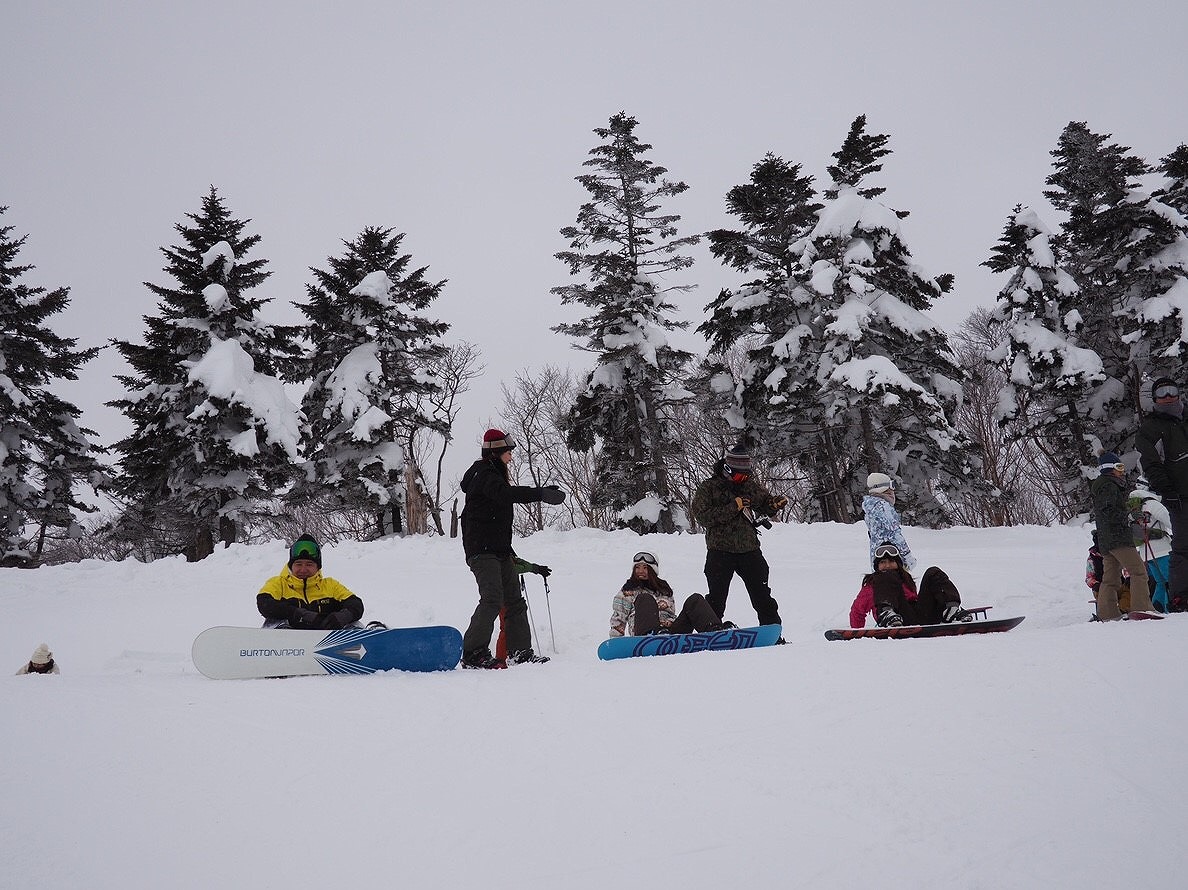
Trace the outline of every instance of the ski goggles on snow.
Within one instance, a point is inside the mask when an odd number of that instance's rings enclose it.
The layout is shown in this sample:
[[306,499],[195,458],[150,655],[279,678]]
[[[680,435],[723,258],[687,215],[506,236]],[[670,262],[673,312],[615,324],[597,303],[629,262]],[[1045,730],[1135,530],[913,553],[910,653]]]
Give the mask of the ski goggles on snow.
[[633,558],[633,564],[646,564],[654,568],[658,568],[658,559],[652,554],[646,551],[636,552]]
[[1178,385],[1166,383],[1161,385],[1153,390],[1153,399],[1158,399],[1170,397],[1179,397],[1179,392]]
[[874,551],[874,557],[877,559],[892,558],[897,559],[901,557],[900,552],[896,546],[887,544],[876,547]]

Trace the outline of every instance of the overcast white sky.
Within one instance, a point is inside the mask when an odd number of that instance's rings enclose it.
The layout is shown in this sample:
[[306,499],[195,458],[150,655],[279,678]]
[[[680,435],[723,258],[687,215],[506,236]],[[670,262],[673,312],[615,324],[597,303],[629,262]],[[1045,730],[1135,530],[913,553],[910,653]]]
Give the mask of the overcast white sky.
[[[588,369],[591,359],[548,328],[572,317],[548,292],[571,279],[553,254],[567,246],[557,230],[573,221],[585,193],[573,180],[597,139],[591,131],[621,109],[639,118],[638,136],[655,147],[651,157],[691,187],[670,209],[683,215],[681,235],[735,224],[724,212],[724,195],[770,150],[821,178],[856,115],[892,138],[881,181],[889,205],[912,212],[904,228],[917,261],[932,274],[956,273],[956,291],[939,304],[934,317],[951,330],[975,305],[989,305],[998,285],[978,264],[988,256],[1014,203],[1038,203],[1057,138],[1067,121],[1082,120],[1154,162],[1188,139],[1188,5],[1179,0],[936,2],[676,2],[348,2],[0,2],[0,204],[9,206],[2,223],[30,237],[19,259],[37,266],[26,284],[71,288],[72,305],[53,326],[88,347],[114,337],[137,340],[155,301],[141,282],[169,283],[158,248],[177,242],[172,226],[198,207],[210,183],[263,240],[252,256],[270,259],[267,318],[292,322],[309,273],[368,224],[406,232],[405,250],[436,279],[449,279],[435,313],[483,351],[488,373],[470,397],[457,440],[467,457],[499,405],[499,381],[548,362]],[[100,404],[120,395],[118,356],[109,350],[87,368],[85,384],[64,390],[107,444],[126,432],[121,416]],[[696,325],[718,288],[735,280],[703,251],[682,283],[699,284],[681,307]]]

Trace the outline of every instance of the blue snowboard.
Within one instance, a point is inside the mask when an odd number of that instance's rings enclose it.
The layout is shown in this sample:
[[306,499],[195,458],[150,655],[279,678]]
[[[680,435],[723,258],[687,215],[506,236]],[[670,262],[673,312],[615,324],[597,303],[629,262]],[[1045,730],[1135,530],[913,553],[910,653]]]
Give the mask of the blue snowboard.
[[693,652],[735,650],[774,645],[781,636],[782,628],[779,624],[750,628],[737,628],[711,632],[680,635],[654,635],[611,638],[600,644],[597,655],[602,661],[633,657],[678,654]]
[[192,659],[198,670],[211,679],[235,679],[334,674],[362,674],[390,670],[417,671],[441,671],[456,668],[461,656],[463,635],[451,626],[382,629],[300,630],[232,627],[213,627],[199,634],[192,647]]

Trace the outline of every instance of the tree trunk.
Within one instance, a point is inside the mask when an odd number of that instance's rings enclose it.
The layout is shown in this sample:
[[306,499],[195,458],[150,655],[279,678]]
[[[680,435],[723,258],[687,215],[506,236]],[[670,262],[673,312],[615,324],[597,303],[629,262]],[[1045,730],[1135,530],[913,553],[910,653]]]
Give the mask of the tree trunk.
[[198,525],[194,529],[190,543],[184,548],[183,554],[188,562],[198,562],[212,554],[214,550],[214,535],[210,526]]

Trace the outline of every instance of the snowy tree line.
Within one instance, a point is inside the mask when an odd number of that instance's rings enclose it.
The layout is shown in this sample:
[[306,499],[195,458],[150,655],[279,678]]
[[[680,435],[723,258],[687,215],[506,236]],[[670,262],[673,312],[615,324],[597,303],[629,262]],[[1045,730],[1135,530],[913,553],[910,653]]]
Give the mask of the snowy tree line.
[[[878,181],[891,141],[856,118],[819,183],[798,164],[767,153],[726,196],[726,227],[686,236],[666,203],[689,188],[653,161],[632,117],[620,112],[601,128],[578,181],[588,194],[557,255],[570,279],[552,290],[562,304],[584,306],[584,318],[553,328],[591,356],[591,368],[521,371],[505,387],[500,423],[522,442],[515,468],[524,484],[559,483],[573,494],[561,508],[527,505],[517,519],[522,533],[550,526],[630,527],[642,532],[694,529],[691,494],[730,443],[747,443],[768,486],[789,498],[788,519],[856,521],[867,472],[884,471],[899,479],[902,509],[909,523],[990,525],[1067,520],[1081,511],[1096,451],[1130,451],[1148,381],[1163,374],[1179,378],[1188,330],[1188,146],[1181,145],[1154,166],[1080,122],[1068,123],[1057,142],[1045,195],[1060,224],[1053,226],[1035,208],[1015,206],[984,263],[1004,280],[993,309],[976,311],[952,337],[932,323],[927,310],[953,286],[953,275],[926,273],[913,257],[900,224],[908,212],[888,206]],[[212,187],[163,252],[168,283],[145,282],[158,301],[139,341],[115,341],[130,370],[118,378],[126,393],[110,402],[128,417],[133,432],[105,449],[78,423],[79,410],[50,392],[56,379],[73,379],[98,350],[54,335],[45,322],[68,304],[68,290],[30,287],[16,258],[24,239],[0,227],[0,551],[9,566],[84,555],[203,558],[219,544],[313,528],[328,540],[448,530],[453,490],[442,469],[462,395],[482,369],[478,346],[447,342],[448,327],[430,315],[446,284],[415,265],[394,228],[366,227],[310,275],[298,326],[267,324],[254,291],[268,278],[267,260],[252,255],[261,240]],[[712,298],[697,329],[710,346],[703,356],[672,346],[679,303],[696,284],[688,249],[702,238],[738,280]],[[106,493],[116,506],[83,533],[83,485]]]

